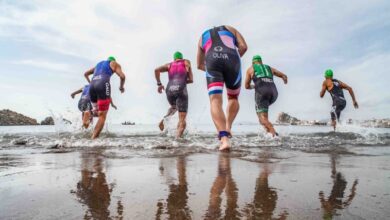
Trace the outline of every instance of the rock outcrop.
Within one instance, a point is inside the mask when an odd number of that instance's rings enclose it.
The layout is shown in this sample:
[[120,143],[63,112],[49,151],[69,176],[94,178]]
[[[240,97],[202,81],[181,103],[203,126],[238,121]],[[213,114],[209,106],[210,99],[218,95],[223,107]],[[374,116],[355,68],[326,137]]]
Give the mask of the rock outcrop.
[[327,125],[327,121],[309,120],[301,120],[286,113],[282,112],[280,113],[279,114],[276,123],[283,125],[296,125],[311,126],[315,125],[319,126],[323,126]]
[[[50,117],[46,117],[43,121],[42,120],[40,124],[43,125],[54,125],[55,123],[54,119],[52,118],[54,117],[48,116]],[[64,125],[65,124],[72,124],[72,122],[66,119],[62,119]]]
[[42,120],[40,124],[43,125],[54,125],[54,119],[51,117],[46,117],[43,121]]
[[4,126],[21,125],[38,125],[37,120],[18,113],[7,109],[3,109],[5,110],[0,110],[0,126]]
[[276,122],[280,124],[287,124],[296,125],[300,123],[300,120],[294,117],[293,117],[286,113],[282,112],[280,113],[279,114]]

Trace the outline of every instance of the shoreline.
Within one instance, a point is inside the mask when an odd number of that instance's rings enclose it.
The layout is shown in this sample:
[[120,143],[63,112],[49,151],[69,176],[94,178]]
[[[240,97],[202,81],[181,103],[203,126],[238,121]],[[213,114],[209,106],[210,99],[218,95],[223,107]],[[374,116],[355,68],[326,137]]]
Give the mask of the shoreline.
[[358,148],[363,154],[357,155],[334,152],[328,153],[309,153],[297,151],[280,151],[271,147],[265,148],[248,158],[241,158],[239,152],[229,154],[214,152],[206,153],[178,154],[167,157],[146,157],[126,149],[89,148],[68,152],[56,152],[45,149],[4,149],[0,158],[0,219],[10,218],[23,219],[29,218],[46,219],[56,218],[75,219],[85,218],[164,219],[170,218],[187,219],[243,218],[314,219],[337,217],[345,219],[352,219],[359,217],[369,219],[385,219],[390,217],[390,212],[385,208],[390,206],[390,169],[386,168],[390,161],[390,146],[377,148],[379,153],[371,155],[364,154],[365,147]]

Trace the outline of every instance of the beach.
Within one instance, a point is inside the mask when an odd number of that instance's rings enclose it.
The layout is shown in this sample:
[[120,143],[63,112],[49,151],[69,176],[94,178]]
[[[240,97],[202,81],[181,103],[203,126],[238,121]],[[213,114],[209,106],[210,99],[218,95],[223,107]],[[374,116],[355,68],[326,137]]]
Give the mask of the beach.
[[[161,143],[173,142],[170,136],[160,136],[138,128],[140,132],[124,136],[107,134],[99,141],[90,146],[80,147],[88,141],[84,134],[61,134],[56,132],[46,133],[52,128],[43,128],[34,135],[24,133],[23,128],[0,129],[0,219],[265,219],[390,219],[390,153],[389,136],[386,129],[376,134],[376,139],[370,136],[375,131],[365,130],[367,134],[348,132],[341,132],[338,137],[331,133],[318,131],[308,135],[305,128],[300,128],[303,134],[287,134],[285,127],[286,139],[276,140],[269,140],[262,136],[248,133],[244,127],[233,139],[234,149],[229,153],[219,153],[211,143],[216,142],[215,137],[189,134],[187,139],[170,145]],[[130,147],[112,139],[133,139]],[[303,141],[292,145],[293,140],[306,138],[307,142]],[[342,139],[347,140],[350,144],[335,141]],[[154,143],[152,147],[142,148],[150,143]],[[333,147],[325,140],[332,140]],[[118,145],[107,145],[110,142]],[[140,144],[135,146],[135,140]]]

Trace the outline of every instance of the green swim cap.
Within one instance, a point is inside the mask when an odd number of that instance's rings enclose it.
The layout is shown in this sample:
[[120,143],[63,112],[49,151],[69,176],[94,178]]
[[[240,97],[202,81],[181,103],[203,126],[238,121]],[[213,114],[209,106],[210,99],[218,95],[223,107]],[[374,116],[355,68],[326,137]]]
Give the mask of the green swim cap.
[[252,63],[257,61],[261,62],[262,60],[261,56],[259,55],[255,55],[254,57],[253,55],[252,62]]
[[177,51],[176,51],[173,56],[174,60],[181,59],[183,59],[183,56],[181,52]]
[[116,61],[115,57],[111,56],[110,55],[107,59],[107,60],[112,61]]
[[325,71],[325,77],[328,78],[334,77],[333,76],[333,71],[330,69],[329,69]]

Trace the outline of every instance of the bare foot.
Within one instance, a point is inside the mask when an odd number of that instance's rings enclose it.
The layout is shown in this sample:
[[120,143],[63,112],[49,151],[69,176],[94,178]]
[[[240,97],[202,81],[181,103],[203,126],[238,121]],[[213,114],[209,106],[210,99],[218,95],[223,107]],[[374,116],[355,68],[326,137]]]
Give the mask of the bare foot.
[[164,129],[164,121],[163,120],[159,123],[159,127],[162,132]]
[[276,137],[280,135],[274,130],[273,130],[269,132],[272,136],[272,137]]
[[219,150],[222,151],[229,151],[231,146],[230,141],[228,137],[222,137],[221,140],[221,144]]

